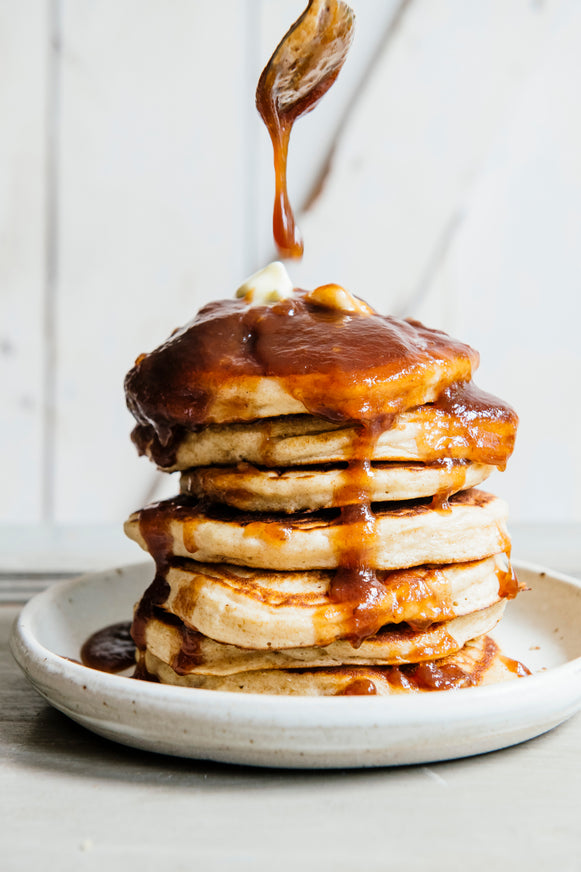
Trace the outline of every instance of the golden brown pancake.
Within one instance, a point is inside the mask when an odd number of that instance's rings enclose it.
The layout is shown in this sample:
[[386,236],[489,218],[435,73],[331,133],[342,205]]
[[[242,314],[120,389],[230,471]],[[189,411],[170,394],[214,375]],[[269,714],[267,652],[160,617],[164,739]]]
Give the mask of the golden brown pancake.
[[[357,539],[358,529],[348,530],[338,514],[315,513],[285,517],[217,513],[212,514],[185,496],[160,502],[132,514],[125,526],[125,533],[147,551],[153,522],[156,543],[162,535],[167,537],[169,550],[174,556],[193,558],[201,562],[215,562],[279,570],[314,569],[332,569],[339,565],[346,537]],[[373,553],[368,556],[368,565],[376,569],[396,569],[425,564],[453,563],[477,560],[505,550],[509,541],[505,525],[507,506],[501,499],[472,488],[450,498],[449,509],[435,510],[427,503],[380,504],[375,515],[376,542]]]
[[[199,564],[193,561],[184,561],[179,565],[172,565],[165,576],[164,595],[156,598],[157,605],[212,639],[240,647],[257,649],[322,646],[350,636],[353,631],[353,603],[331,600],[332,572],[316,571],[288,572],[284,573],[218,564]],[[505,554],[501,553],[480,561],[439,566],[424,566],[378,574],[384,588],[374,603],[375,626],[406,622],[418,627],[428,627],[431,623],[447,620],[489,607],[505,596],[515,597],[518,587]]]
[[406,624],[382,628],[376,635],[369,637],[356,647],[346,641],[336,641],[327,646],[285,648],[281,650],[267,649],[247,649],[217,642],[175,620],[171,615],[164,616],[161,612],[147,621],[145,629],[146,649],[181,674],[225,675],[256,670],[352,665],[388,665],[420,662],[449,655],[458,651],[471,639],[491,631],[501,618],[506,602],[501,601],[488,608],[448,621],[434,624],[424,631],[414,630]]
[[[143,426],[137,429],[136,438],[142,452],[168,471],[183,470],[198,466],[235,465],[242,462],[269,467],[286,467],[317,463],[337,463],[353,457],[357,450],[359,431],[356,426],[329,421],[317,416],[291,414],[243,423],[205,425],[202,429],[179,431],[169,447],[161,444],[152,427]],[[460,383],[446,389],[436,401],[401,413],[380,433],[371,448],[370,460],[432,462],[444,459],[460,459],[489,464],[503,469],[513,449],[518,421],[516,414],[507,404],[469,383]]]
[[[244,511],[294,513],[336,507],[348,503],[348,473],[344,469],[319,467],[277,470],[258,468],[242,464],[235,467],[206,467],[191,469],[182,474],[180,484],[181,492],[229,505]],[[369,496],[372,502],[406,500],[438,495],[449,496],[457,491],[478,485],[484,481],[493,470],[491,466],[460,461],[441,462],[432,464],[376,463],[371,466]]]
[[504,656],[494,641],[486,636],[481,636],[469,642],[457,653],[444,658],[406,666],[341,666],[328,668],[274,669],[252,671],[220,676],[194,674],[180,675],[167,664],[149,652],[139,653],[138,662],[144,672],[166,684],[222,691],[303,696],[372,695],[385,695],[476,687],[507,680],[528,674],[528,670],[519,663]]

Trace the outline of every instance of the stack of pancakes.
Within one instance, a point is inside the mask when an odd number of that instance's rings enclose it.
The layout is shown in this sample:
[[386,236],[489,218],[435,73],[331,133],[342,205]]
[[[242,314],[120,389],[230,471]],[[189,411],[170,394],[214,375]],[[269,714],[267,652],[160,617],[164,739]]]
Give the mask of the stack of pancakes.
[[523,674],[523,667],[505,657],[487,635],[501,618],[507,600],[520,588],[510,566],[505,503],[476,488],[495,467],[503,468],[514,444],[517,415],[501,401],[478,390],[470,380],[479,358],[471,348],[420,324],[381,316],[334,284],[257,304],[249,292],[243,299],[213,303],[157,350],[140,357],[126,379],[127,404],[137,420],[132,439],[163,471],[181,471],[179,496],[136,511],[126,523],[126,533],[154,557],[157,574],[135,610],[132,632],[138,649],[138,673],[165,683],[220,690],[309,695],[381,694],[471,686]]

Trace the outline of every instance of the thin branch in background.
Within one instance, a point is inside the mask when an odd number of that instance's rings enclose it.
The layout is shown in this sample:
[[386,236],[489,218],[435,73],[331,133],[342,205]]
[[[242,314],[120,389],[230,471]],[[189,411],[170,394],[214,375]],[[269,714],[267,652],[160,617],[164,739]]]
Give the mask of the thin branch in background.
[[344,132],[366,86],[373,74],[378,64],[388,50],[414,0],[400,0],[398,7],[391,18],[375,51],[371,56],[355,89],[340,118],[330,143],[329,149],[318,174],[298,213],[303,214],[309,211],[314,205],[323,191],[331,172],[337,148]]
[[393,307],[393,314],[397,317],[409,316],[421,305],[428,295],[435,275],[443,262],[455,238],[464,218],[464,214],[460,211],[454,212],[438,238],[430,256],[418,282],[407,298],[403,300],[400,304]]

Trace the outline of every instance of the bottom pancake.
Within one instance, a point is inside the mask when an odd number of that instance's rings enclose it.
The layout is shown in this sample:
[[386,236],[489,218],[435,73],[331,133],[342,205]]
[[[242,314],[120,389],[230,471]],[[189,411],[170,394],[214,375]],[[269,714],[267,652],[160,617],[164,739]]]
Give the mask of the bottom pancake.
[[172,615],[165,615],[160,611],[145,623],[145,644],[147,651],[170,666],[178,674],[221,675],[280,669],[368,665],[390,665],[416,663],[457,653],[469,640],[491,631],[502,617],[506,601],[501,600],[492,606],[471,614],[435,624],[425,631],[414,630],[407,625],[388,625],[356,647],[345,641],[336,641],[324,647],[297,647],[280,650],[251,650],[217,642],[186,626]]
[[328,668],[300,669],[267,669],[222,676],[189,674],[182,676],[150,652],[141,652],[138,656],[138,675],[166,684],[220,691],[301,696],[384,695],[456,689],[481,686],[531,674],[522,664],[503,655],[497,644],[487,636],[481,636],[469,642],[457,653],[440,659],[399,666],[339,666]]

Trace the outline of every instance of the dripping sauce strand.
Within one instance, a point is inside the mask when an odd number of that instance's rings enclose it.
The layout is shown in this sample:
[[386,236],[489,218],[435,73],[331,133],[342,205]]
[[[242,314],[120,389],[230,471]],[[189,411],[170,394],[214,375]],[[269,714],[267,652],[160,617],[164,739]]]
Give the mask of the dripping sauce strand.
[[269,128],[273,144],[275,176],[275,196],[273,212],[273,235],[280,255],[285,258],[300,259],[304,251],[304,243],[299,229],[296,224],[294,214],[289,200],[287,184],[287,170],[288,148],[292,126],[292,122],[283,123],[282,119],[279,125]]
[[131,631],[135,644],[139,650],[144,651],[146,647],[146,628],[148,622],[154,614],[155,607],[161,605],[166,601],[170,591],[169,583],[166,578],[172,551],[173,542],[171,532],[169,515],[159,511],[155,504],[140,510],[140,531],[147,545],[147,549],[155,563],[156,571],[153,581],[139,602],[135,611]]
[[154,505],[140,510],[140,528],[147,545],[148,551],[154,559],[156,568],[154,579],[141,598],[135,610],[132,622],[123,622],[106,627],[89,637],[83,645],[81,651],[81,661],[85,666],[107,672],[120,672],[134,666],[136,666],[132,677],[142,679],[150,678],[139,661],[135,664],[135,650],[144,651],[146,646],[146,628],[157,607],[165,602],[170,590],[166,575],[171,555],[172,543],[169,518]]
[[[145,652],[147,624],[155,613],[156,608],[166,601],[170,589],[166,577],[172,550],[172,540],[169,517],[153,505],[140,510],[140,530],[146,542],[148,551],[154,559],[156,568],[154,579],[141,598],[135,610],[132,622],[124,622],[106,627],[89,637],[81,649],[81,661],[85,666],[107,672],[120,672],[134,665],[133,678],[145,680],[157,680],[148,674],[140,659],[135,667],[135,650]],[[184,663],[192,657],[193,653],[189,648],[184,653]],[[178,658],[175,665],[179,668],[182,661]]]
[[332,602],[351,604],[352,611],[345,637],[356,647],[366,638],[377,633],[385,620],[382,604],[385,596],[385,587],[374,568],[377,533],[377,521],[371,505],[372,472],[370,459],[374,452],[374,447],[381,432],[394,424],[394,416],[382,418],[378,416],[374,421],[362,422],[352,448],[352,453],[336,496],[341,508],[339,534],[336,539],[337,554],[339,567],[332,580],[329,595]]

